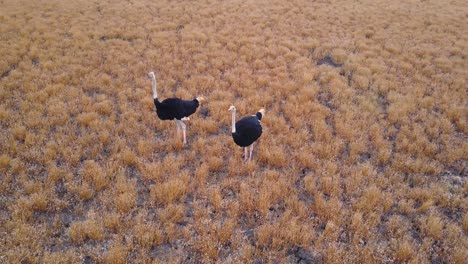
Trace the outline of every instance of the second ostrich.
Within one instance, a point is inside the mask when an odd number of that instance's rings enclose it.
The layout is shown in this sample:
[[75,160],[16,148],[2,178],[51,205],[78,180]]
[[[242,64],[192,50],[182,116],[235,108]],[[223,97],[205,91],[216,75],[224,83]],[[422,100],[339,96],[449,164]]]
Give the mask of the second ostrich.
[[244,160],[247,160],[247,156],[248,152],[247,147],[251,146],[250,147],[250,154],[248,158],[250,161],[252,158],[253,146],[255,141],[261,136],[262,132],[261,119],[265,114],[265,110],[262,108],[254,115],[243,117],[239,121],[235,122],[236,110],[235,106],[231,106],[228,110],[232,112],[232,136],[235,143],[240,146],[244,148]]
[[156,112],[158,116],[161,120],[175,120],[177,127],[178,132],[181,128],[183,132],[183,144],[186,145],[186,126],[183,121],[189,120],[189,116],[196,112],[201,103],[205,99],[202,97],[198,97],[192,100],[184,100],[177,98],[168,98],[160,102],[158,98],[156,87],[156,77],[154,72],[150,72],[148,75],[152,82],[152,87],[154,102],[156,108]]

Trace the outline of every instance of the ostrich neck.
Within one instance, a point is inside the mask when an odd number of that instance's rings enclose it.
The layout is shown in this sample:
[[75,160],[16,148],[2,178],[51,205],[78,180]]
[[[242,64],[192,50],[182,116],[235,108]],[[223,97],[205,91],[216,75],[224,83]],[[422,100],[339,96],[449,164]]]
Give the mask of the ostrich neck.
[[153,97],[155,100],[158,96],[157,97],[156,83],[156,79],[154,78],[152,78],[152,85]]
[[232,111],[232,133],[235,133],[236,131],[235,124],[235,120],[236,110]]

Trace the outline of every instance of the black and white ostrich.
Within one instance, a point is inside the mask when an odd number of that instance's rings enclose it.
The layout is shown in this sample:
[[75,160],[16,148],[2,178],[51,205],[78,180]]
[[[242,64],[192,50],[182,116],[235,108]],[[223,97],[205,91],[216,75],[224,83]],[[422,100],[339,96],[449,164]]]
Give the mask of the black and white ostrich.
[[232,112],[232,136],[235,143],[240,146],[244,148],[244,159],[246,161],[248,152],[247,147],[251,146],[250,147],[250,154],[248,158],[251,161],[252,155],[254,142],[261,136],[262,132],[261,119],[265,115],[265,111],[262,107],[255,115],[253,115],[241,118],[239,121],[235,122],[236,110],[235,106],[231,106],[228,110]]
[[152,82],[152,87],[154,102],[156,108],[156,112],[158,116],[161,120],[175,120],[177,127],[178,133],[182,128],[183,134],[183,144],[186,145],[186,126],[183,121],[189,120],[189,116],[196,112],[201,103],[205,99],[202,97],[198,97],[192,100],[184,100],[177,98],[168,98],[160,102],[158,98],[156,87],[156,77],[154,72],[150,72],[148,75]]

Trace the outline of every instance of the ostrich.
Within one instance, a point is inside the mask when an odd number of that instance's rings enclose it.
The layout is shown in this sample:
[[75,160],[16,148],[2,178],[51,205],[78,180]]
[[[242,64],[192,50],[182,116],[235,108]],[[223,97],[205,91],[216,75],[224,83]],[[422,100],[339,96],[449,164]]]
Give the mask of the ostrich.
[[250,154],[248,159],[251,160],[252,156],[254,142],[261,136],[262,132],[261,119],[265,115],[265,111],[262,107],[255,115],[253,115],[241,118],[239,121],[235,122],[236,109],[235,106],[231,106],[228,110],[232,112],[232,136],[235,143],[240,146],[244,148],[244,160],[247,160],[247,156],[248,152],[247,147],[250,146]]
[[189,116],[196,112],[196,110],[204,99],[203,97],[198,97],[192,100],[184,100],[177,98],[168,98],[160,102],[158,98],[156,87],[156,77],[154,72],[150,72],[148,75],[152,82],[152,87],[154,102],[156,108],[156,112],[158,116],[161,120],[175,120],[177,127],[178,133],[182,128],[183,134],[183,144],[186,145],[186,126],[183,121],[189,120]]

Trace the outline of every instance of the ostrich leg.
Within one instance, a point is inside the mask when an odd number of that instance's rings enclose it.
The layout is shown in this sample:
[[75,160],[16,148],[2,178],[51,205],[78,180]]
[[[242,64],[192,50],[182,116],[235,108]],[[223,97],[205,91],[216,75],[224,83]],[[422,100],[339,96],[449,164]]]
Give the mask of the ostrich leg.
[[186,136],[185,134],[186,126],[181,120],[177,120],[176,118],[175,122],[176,121],[178,128],[178,136],[181,128],[182,129],[183,135],[183,143],[185,146],[186,142]]
[[178,120],[176,119],[174,119],[176,123],[177,129],[177,135],[179,135],[181,127]]
[[252,155],[254,143],[253,142],[250,146],[250,151],[249,160],[253,159],[252,158]]
[[244,160],[245,162],[248,158],[248,151],[247,147],[244,147]]
[[183,136],[183,143],[185,146],[186,142],[186,125],[182,122],[184,121],[178,120],[178,122],[181,128],[182,128]]

